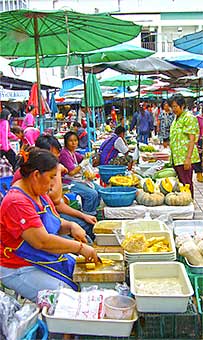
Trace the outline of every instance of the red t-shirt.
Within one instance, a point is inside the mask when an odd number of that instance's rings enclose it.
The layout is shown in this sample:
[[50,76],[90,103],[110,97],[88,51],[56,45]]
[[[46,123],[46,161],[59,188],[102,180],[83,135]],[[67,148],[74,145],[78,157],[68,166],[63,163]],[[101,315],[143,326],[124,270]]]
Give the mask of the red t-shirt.
[[[30,228],[39,228],[43,226],[42,222],[34,207],[33,203],[22,193],[17,190],[11,188],[10,190],[3,200],[1,206],[0,232],[1,236],[0,251],[0,255],[1,265],[5,267],[14,268],[19,268],[25,266],[30,266],[31,264],[23,259],[24,258],[19,257],[12,252],[11,253],[7,250],[6,252],[7,258],[4,254],[4,247],[16,248],[23,240],[21,236],[24,231]],[[45,200],[51,205],[55,213],[58,215],[50,198],[46,195],[44,195]],[[43,206],[39,206],[40,210],[43,210]]]

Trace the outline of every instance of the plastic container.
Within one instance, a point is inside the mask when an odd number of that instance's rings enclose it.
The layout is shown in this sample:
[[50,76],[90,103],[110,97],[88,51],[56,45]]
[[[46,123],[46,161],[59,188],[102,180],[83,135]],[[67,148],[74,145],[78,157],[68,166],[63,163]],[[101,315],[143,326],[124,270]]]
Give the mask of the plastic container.
[[190,262],[186,259],[188,258],[185,258],[185,261],[187,265],[189,270],[192,274],[196,274],[200,275],[201,273],[203,276],[203,266],[195,266],[189,263]]
[[188,233],[192,236],[194,236],[194,233],[197,232],[202,232],[203,230],[203,220],[179,220],[173,222],[173,227],[174,235],[177,236],[183,233]]
[[0,178],[0,191],[3,195],[4,197],[6,193],[10,188],[13,177],[14,176],[7,176]]
[[127,296],[118,295],[116,296],[110,296],[105,299],[104,302],[105,317],[108,319],[131,320],[133,316],[135,311],[136,303],[135,305],[135,300]]
[[112,207],[120,207],[133,205],[132,204],[135,198],[137,189],[128,187],[118,187],[120,186],[116,187],[104,188],[99,189],[99,193],[100,193],[103,200],[106,205]]
[[110,178],[111,177],[117,175],[124,175],[127,169],[127,167],[126,166],[114,165],[100,165],[99,167],[98,165],[99,171],[99,173],[102,180],[107,185]]
[[[131,292],[135,295],[137,304],[137,309],[139,312],[170,313],[182,313],[186,312],[189,299],[194,293],[192,286],[189,279],[185,268],[183,264],[178,262],[169,262],[165,263],[161,262],[147,262],[143,263],[134,263],[130,264],[130,286]],[[135,279],[152,279],[157,277],[161,283],[162,278],[176,278],[180,283],[182,287],[182,294],[176,295],[164,296],[156,295],[138,294],[136,290]]]
[[57,333],[74,334],[91,335],[106,336],[106,340],[110,336],[126,337],[130,336],[131,331],[133,327],[134,322],[138,319],[136,312],[131,320],[119,320],[109,319],[89,320],[85,320],[79,319],[75,320],[73,319],[61,318],[48,315],[46,306],[42,311],[42,315],[46,321],[49,332]]
[[104,220],[97,222],[94,226],[93,231],[95,234],[95,240],[98,246],[99,245],[110,245],[115,246],[119,245],[118,241],[115,234],[113,234],[113,230],[117,229],[119,228],[120,230],[122,224],[122,220]]
[[161,221],[155,220],[150,220],[140,219],[136,219],[138,220],[124,221],[123,220],[121,233],[124,235],[128,234],[126,233],[131,233],[131,234],[139,232],[151,232],[168,231],[166,224]]

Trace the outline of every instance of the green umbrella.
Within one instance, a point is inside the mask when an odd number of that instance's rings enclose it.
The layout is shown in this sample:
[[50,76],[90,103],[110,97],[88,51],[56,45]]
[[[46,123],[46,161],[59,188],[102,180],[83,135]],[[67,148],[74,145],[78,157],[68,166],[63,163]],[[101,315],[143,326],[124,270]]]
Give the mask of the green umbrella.
[[126,112],[125,93],[126,87],[129,86],[138,85],[138,91],[140,91],[140,84],[146,85],[150,85],[153,84],[153,80],[149,79],[145,79],[141,81],[139,79],[137,82],[136,77],[136,76],[128,74],[120,74],[115,76],[99,81],[100,85],[116,87],[122,86],[123,87],[124,97],[124,124],[126,127]]
[[[36,56],[36,66],[38,90],[38,98],[40,98],[40,68],[39,55],[68,54],[77,51],[87,51],[109,46],[113,46],[119,43],[130,40],[137,36],[140,32],[141,26],[137,25],[132,22],[116,19],[107,14],[86,14],[63,10],[54,11],[14,10],[16,11],[0,12],[0,34],[1,56]],[[40,99],[39,106],[41,113]]]
[[[89,64],[96,63],[117,61],[128,60],[139,58],[144,58],[154,54],[154,51],[135,46],[127,43],[123,43],[112,47],[109,47],[87,52],[77,52],[71,53],[67,56],[66,54],[54,55],[47,55],[40,58],[40,67],[46,68],[51,67],[66,66],[77,65],[82,64],[82,58],[84,58],[85,64]],[[35,58],[31,57],[22,57],[17,59],[10,62],[10,66],[25,68],[35,68]]]
[[[87,106],[92,109],[92,117],[94,132],[94,142],[96,139],[96,130],[95,113],[95,109],[96,107],[100,107],[104,105],[104,101],[102,95],[101,89],[98,81],[95,74],[90,73],[87,78],[86,90]],[[87,114],[87,118],[88,138],[88,145],[89,149],[91,148],[90,141],[90,130],[89,121],[89,117]],[[82,103],[83,107],[85,104],[85,98],[83,98]]]

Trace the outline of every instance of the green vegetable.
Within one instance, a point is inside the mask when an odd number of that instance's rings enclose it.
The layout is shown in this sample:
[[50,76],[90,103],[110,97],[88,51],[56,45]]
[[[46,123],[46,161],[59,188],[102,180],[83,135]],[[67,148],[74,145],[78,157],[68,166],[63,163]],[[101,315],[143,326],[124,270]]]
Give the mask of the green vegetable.
[[174,169],[172,168],[165,168],[167,169],[163,169],[156,172],[153,176],[153,178],[154,180],[163,178],[172,177],[176,177],[177,174],[176,173]]

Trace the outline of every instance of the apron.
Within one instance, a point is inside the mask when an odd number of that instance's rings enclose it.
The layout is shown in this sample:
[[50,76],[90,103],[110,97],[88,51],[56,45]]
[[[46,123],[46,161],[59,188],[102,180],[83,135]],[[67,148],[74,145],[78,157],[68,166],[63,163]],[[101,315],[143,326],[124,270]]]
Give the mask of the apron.
[[[71,255],[65,254],[52,254],[45,251],[39,250],[34,248],[25,241],[22,241],[20,245],[16,249],[12,249],[9,247],[5,247],[5,251],[14,251],[16,255],[22,258],[31,263],[38,268],[43,271],[54,277],[63,281],[70,286],[76,291],[78,291],[78,286],[72,279],[75,263],[75,259]],[[27,197],[29,198],[34,205],[37,212],[44,226],[49,234],[57,235],[60,228],[60,218],[55,214],[50,206],[44,198],[40,196],[41,201],[44,208],[41,212],[35,201],[21,189],[17,187],[13,186],[13,188],[23,193]]]

